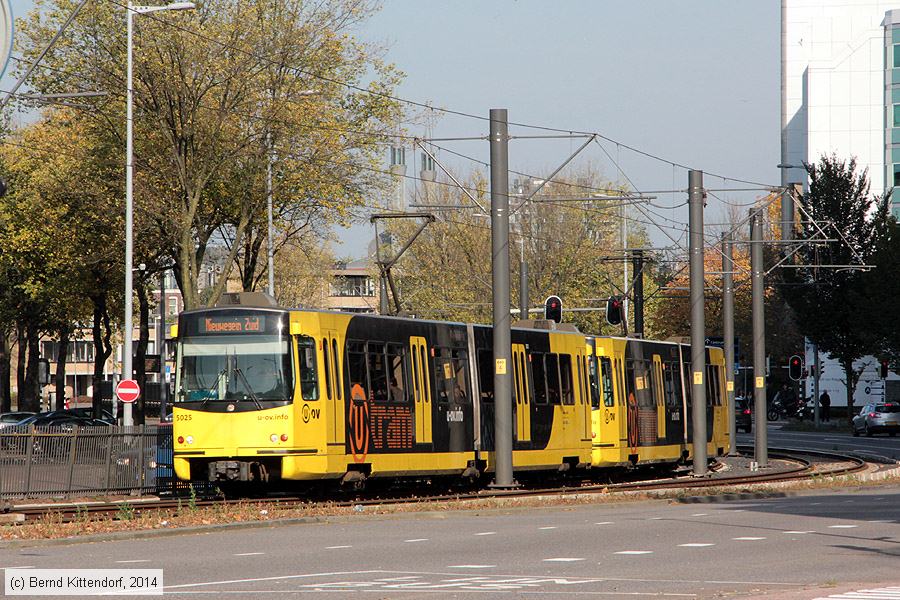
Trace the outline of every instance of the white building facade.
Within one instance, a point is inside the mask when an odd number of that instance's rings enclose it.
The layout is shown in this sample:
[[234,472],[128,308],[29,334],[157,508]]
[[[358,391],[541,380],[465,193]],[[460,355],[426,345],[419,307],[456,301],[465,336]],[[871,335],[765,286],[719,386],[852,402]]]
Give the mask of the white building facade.
[[[900,0],[782,0],[782,57],[781,74],[782,96],[781,132],[782,138],[782,183],[807,182],[802,163],[816,163],[823,155],[835,153],[841,159],[856,158],[858,169],[867,169],[872,193],[882,194],[900,185]],[[885,399],[885,387],[879,372],[879,361],[873,357],[863,357],[854,367],[862,372],[853,399],[857,409],[868,401]],[[838,362],[822,355],[820,391],[828,391],[834,406],[846,406],[846,386],[843,370]],[[892,202],[892,213],[900,218],[900,192],[899,188]],[[813,348],[807,343],[806,365],[814,364]],[[812,378],[807,380],[808,394],[812,392]],[[897,374],[890,373],[888,381],[898,380]]]

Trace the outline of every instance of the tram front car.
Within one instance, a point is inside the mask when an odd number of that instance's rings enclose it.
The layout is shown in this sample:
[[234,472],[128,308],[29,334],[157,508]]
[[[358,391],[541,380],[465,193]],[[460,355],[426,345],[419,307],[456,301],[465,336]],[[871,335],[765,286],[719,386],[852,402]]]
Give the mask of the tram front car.
[[174,462],[176,475],[182,480],[237,481],[265,481],[281,477],[282,456],[294,445],[294,415],[295,371],[295,358],[304,351],[291,337],[289,312],[283,310],[262,308],[213,308],[185,312],[180,315],[177,330],[176,380],[173,416]]

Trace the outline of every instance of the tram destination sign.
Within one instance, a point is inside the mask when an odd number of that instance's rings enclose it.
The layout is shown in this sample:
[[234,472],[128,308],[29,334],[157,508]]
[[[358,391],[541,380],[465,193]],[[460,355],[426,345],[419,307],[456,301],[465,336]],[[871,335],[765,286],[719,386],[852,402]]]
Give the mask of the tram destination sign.
[[260,333],[266,330],[265,316],[259,315],[215,315],[213,316],[205,316],[200,319],[198,325],[199,333],[208,334],[253,333]]

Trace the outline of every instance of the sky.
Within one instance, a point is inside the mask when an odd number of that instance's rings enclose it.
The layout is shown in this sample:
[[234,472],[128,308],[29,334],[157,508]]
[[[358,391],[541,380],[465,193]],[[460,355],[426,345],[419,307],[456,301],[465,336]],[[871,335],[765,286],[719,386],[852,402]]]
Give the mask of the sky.
[[[706,223],[723,222],[726,202],[738,205],[741,213],[761,190],[735,191],[750,186],[732,180],[739,179],[771,185],[779,184],[780,132],[780,0],[644,0],[628,2],[609,0],[554,2],[543,0],[456,0],[448,2],[413,0],[384,0],[380,12],[357,28],[359,38],[384,47],[384,57],[407,74],[396,96],[486,118],[491,108],[506,108],[511,122],[598,133],[612,140],[590,145],[571,168],[590,164],[610,180],[626,182],[639,191],[682,190],[687,186],[687,170],[670,162],[705,171],[705,187],[717,190],[709,195]],[[582,144],[584,140],[518,140],[509,142],[510,169],[545,177]],[[409,134],[427,137],[466,137],[487,135],[487,121],[457,116],[439,116],[408,128]],[[686,208],[653,208],[653,216],[633,215],[648,222],[648,232],[655,245],[670,245],[687,219]],[[373,233],[368,225],[339,232],[344,241],[338,254],[360,257]],[[488,162],[488,141],[440,142],[446,148]],[[688,196],[680,192],[656,194],[655,205],[671,207],[683,204]],[[483,166],[443,153],[437,157],[462,172]],[[12,0],[13,12],[19,17],[33,6],[31,0]],[[533,135],[547,132],[512,126],[511,135]],[[407,149],[408,175],[418,174]],[[661,161],[642,156],[626,146],[666,159]],[[729,180],[712,177],[710,173],[725,175]]]
[[[519,0],[433,2],[387,0],[379,13],[359,28],[359,37],[386,47],[385,57],[407,74],[396,95],[485,118],[491,108],[507,108],[510,121],[577,131],[596,132],[619,143],[591,144],[572,166],[591,164],[610,180],[630,182],[638,190],[681,190],[687,187],[687,169],[642,156],[623,147],[629,146],[678,164],[731,178],[773,185],[779,184],[780,132],[780,0],[646,0],[627,2],[609,0],[558,2]],[[511,140],[509,150],[510,169],[546,177],[581,145],[582,139],[550,140]],[[705,176],[707,188],[730,190],[710,194],[706,223],[723,222],[725,201],[744,206],[763,191],[733,192],[751,185]],[[487,121],[444,115],[434,120],[433,129],[410,127],[410,133],[430,137],[462,137],[486,135]],[[647,228],[655,245],[669,245],[687,219],[687,210],[655,209],[654,221],[676,229]],[[488,161],[488,141],[440,142],[446,148]],[[685,203],[686,193],[659,194],[654,203],[669,207]],[[438,158],[459,169],[482,168],[446,153]],[[539,130],[511,127],[511,135],[543,134]],[[416,175],[418,167],[411,164],[407,174]]]

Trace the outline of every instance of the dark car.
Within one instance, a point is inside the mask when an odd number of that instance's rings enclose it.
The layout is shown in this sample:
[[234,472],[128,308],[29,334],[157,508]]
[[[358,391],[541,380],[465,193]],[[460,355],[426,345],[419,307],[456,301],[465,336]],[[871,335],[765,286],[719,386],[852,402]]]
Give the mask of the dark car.
[[13,426],[34,415],[36,413],[30,412],[19,411],[17,412],[11,412],[0,414],[0,429]]
[[32,425],[36,427],[63,427],[71,429],[74,426],[84,427],[99,426],[108,426],[111,424],[103,420],[83,417],[71,411],[66,410],[41,413],[37,414],[20,421],[16,426],[27,426]]
[[871,436],[875,433],[886,433],[895,437],[900,429],[900,404],[893,402],[888,403],[869,403],[863,407],[859,414],[853,417],[852,424],[852,434],[857,437],[861,433]]
[[[65,412],[70,412],[82,418],[93,419],[93,409],[90,407],[81,407],[70,409]],[[109,424],[115,424],[116,420],[110,412],[102,408],[99,419]]]
[[741,397],[735,397],[735,430],[739,432],[752,433],[752,413],[750,401],[749,399]]

